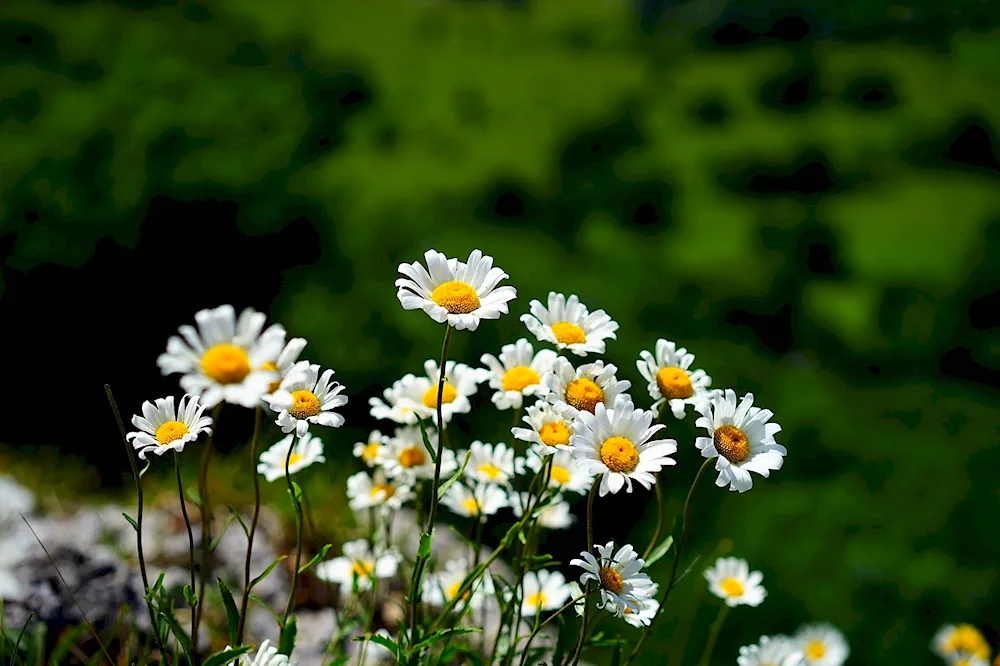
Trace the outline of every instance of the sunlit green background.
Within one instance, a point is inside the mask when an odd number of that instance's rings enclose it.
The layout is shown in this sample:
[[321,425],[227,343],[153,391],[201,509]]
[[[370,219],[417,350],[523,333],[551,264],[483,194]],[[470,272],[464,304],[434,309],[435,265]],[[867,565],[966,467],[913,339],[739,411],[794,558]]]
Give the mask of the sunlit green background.
[[[83,455],[101,474],[65,482],[120,494],[123,457],[100,386],[112,381],[127,412],[177,386],[158,376],[154,361],[170,333],[203,306],[255,304],[310,341],[309,358],[336,369],[352,398],[348,428],[329,439],[329,464],[309,481],[329,516],[341,515],[342,480],[353,468],[348,445],[376,425],[367,417],[366,398],[438,352],[442,327],[397,305],[393,283],[398,262],[417,260],[429,246],[463,258],[474,247],[493,255],[519,291],[511,316],[455,338],[454,356],[469,363],[526,333],[516,317],[550,290],[577,293],[592,308],[605,308],[622,326],[607,355],[633,383],[636,401],[648,400],[633,361],[660,336],[685,344],[718,385],[751,392],[776,414],[789,455],[784,469],[740,496],[704,484],[696,496],[690,556],[728,547],[762,571],[769,595],[762,607],[731,612],[713,663],[732,664],[739,646],[812,620],[832,621],[848,635],[854,664],[932,664],[927,645],[940,623],[962,620],[981,625],[996,646],[1000,427],[1000,184],[995,127],[1000,123],[1000,11],[986,2],[788,2],[532,0],[521,2],[212,0],[207,2],[5,0],[0,6],[0,226],[4,285],[0,303],[13,371],[6,374],[8,421],[58,414],[52,383],[62,384],[88,423],[69,432],[5,424],[1,439],[18,449],[9,463],[27,470],[38,446],[59,447],[47,460]],[[716,606],[695,574],[683,583],[641,664],[693,665]],[[648,493],[599,505],[598,537],[645,542],[654,520]],[[691,418],[670,430],[681,442],[680,465],[664,474],[670,521],[698,464]],[[464,429],[468,436],[494,440],[510,424],[483,399]],[[52,493],[50,468],[24,476]],[[245,436],[250,419],[235,415],[232,432]],[[247,479],[230,470],[232,486],[247,488]]]

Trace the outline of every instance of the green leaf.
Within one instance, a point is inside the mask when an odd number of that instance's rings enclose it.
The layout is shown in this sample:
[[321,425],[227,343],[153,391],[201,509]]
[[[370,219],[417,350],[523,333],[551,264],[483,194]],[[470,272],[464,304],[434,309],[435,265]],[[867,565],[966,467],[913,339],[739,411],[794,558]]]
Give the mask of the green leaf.
[[189,606],[193,608],[197,606],[197,596],[189,584],[183,587],[183,595]]
[[278,643],[278,652],[289,657],[294,649],[297,633],[296,618],[293,616],[289,618],[287,623],[281,631]]
[[21,629],[17,636],[12,653],[10,665],[14,666],[15,661],[21,640],[34,614],[33,610],[29,615],[24,625]]
[[453,627],[441,630],[426,638],[414,646],[413,650],[418,651],[435,643],[457,635],[473,633],[479,633],[484,630],[480,627]]
[[697,555],[688,566],[675,581],[671,589],[674,587],[690,573],[700,559],[701,555]]
[[466,454],[465,458],[462,465],[459,470],[438,487],[438,500],[442,499],[449,488],[452,485],[461,478],[471,457],[471,448]]
[[417,419],[423,442],[433,462],[436,464],[437,460],[437,455],[433,446],[431,445],[424,421],[419,415]]
[[646,558],[644,567],[648,568],[650,567],[659,560],[669,551],[673,544],[673,537],[669,534],[650,554],[648,558]]
[[225,582],[221,578],[217,578],[226,614],[230,637],[230,645],[238,645],[237,637],[240,619],[239,612],[232,594]]
[[139,473],[139,478],[143,477],[146,472],[150,469],[152,460],[147,459],[146,462],[145,466]]
[[193,663],[191,651],[191,639],[180,625],[173,613],[172,609],[166,604],[157,604],[157,610],[169,629],[173,634],[177,643],[188,659]]
[[209,548],[210,552],[214,552],[224,536],[226,531],[236,516],[231,513],[225,520],[214,539],[210,543]]
[[431,552],[432,537],[430,533],[421,533],[417,554],[417,558],[427,558],[430,556]]
[[293,481],[292,486],[294,493],[296,501],[301,502],[303,496],[303,492],[301,488],[297,482]]
[[510,527],[502,540],[502,543],[505,548],[509,548],[512,544],[520,531],[521,523],[517,522]]
[[153,586],[150,588],[149,595],[151,597],[153,596],[161,590],[164,582],[165,572],[161,572],[158,577]]
[[196,488],[192,487],[185,488],[185,493],[189,500],[196,506],[200,508],[201,504],[201,500]]
[[527,545],[527,540],[525,535],[523,531],[519,530],[518,529],[517,536],[518,540],[523,544],[521,545]]
[[323,560],[332,546],[332,544],[326,544],[321,549],[313,558],[299,569],[299,574],[303,573]]
[[249,528],[237,510],[231,505],[227,505],[228,508],[233,517],[238,521],[242,528],[248,540],[250,536],[250,530]]
[[122,515],[129,523],[138,534],[139,529],[138,525],[135,520],[128,515],[128,514],[123,512]]
[[266,601],[265,601],[257,595],[253,593],[249,593],[247,598],[257,603],[270,613],[279,627],[280,627],[283,621],[282,617],[269,606]]
[[264,571],[264,572],[250,582],[248,589],[251,590],[259,583],[267,577],[278,564],[288,557],[287,555],[282,555],[275,559]]
[[[390,650],[393,654],[395,658],[399,661],[401,656],[398,644],[388,637],[381,634],[371,634],[373,635],[356,637],[352,640],[359,642],[369,640]],[[418,649],[419,645],[414,647],[414,650]]]
[[252,646],[243,646],[241,647],[228,649],[214,654],[209,657],[203,662],[203,666],[225,666],[251,651]]

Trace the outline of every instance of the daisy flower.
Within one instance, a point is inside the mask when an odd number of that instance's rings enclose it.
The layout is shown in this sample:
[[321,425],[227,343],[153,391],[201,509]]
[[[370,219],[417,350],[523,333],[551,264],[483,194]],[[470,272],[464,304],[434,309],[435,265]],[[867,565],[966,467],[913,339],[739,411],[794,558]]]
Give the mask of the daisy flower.
[[[260,645],[256,654],[252,659],[246,655],[242,655],[233,663],[239,666],[296,666],[297,662],[290,662],[288,656],[279,654],[277,647],[270,644],[269,640],[265,639]],[[234,649],[228,644],[224,651],[228,651]]]
[[499,319],[500,315],[508,313],[508,302],[516,298],[516,290],[510,286],[498,286],[501,281],[509,277],[505,272],[493,265],[493,258],[476,249],[471,252],[466,262],[448,258],[443,254],[434,250],[425,251],[426,270],[419,262],[399,265],[398,269],[405,277],[397,279],[395,284],[398,288],[397,297],[405,310],[423,309],[434,321],[441,323],[446,322],[458,330],[476,330],[481,320]]
[[332,381],[333,369],[327,369],[320,376],[318,364],[310,364],[307,360],[296,364],[291,372],[281,383],[279,389],[270,396],[269,402],[271,409],[278,413],[276,422],[285,433],[294,432],[300,437],[306,435],[311,423],[331,427],[340,427],[344,422],[344,416],[331,411],[346,404],[349,399],[340,393],[345,388],[341,384]]
[[932,648],[935,653],[943,658],[948,659],[958,654],[967,654],[972,655],[988,661],[990,655],[990,647],[983,635],[977,628],[969,624],[944,625],[935,635],[932,644]]
[[[805,666],[841,666],[848,658],[850,652],[848,644],[842,633],[830,624],[822,623],[800,627],[794,638],[798,650],[802,652]],[[986,645],[986,654],[987,658],[990,650]]]
[[988,661],[972,654],[966,653],[954,653],[956,654],[946,660],[948,666],[990,666]]
[[604,354],[606,345],[605,338],[616,339],[616,332],[619,327],[602,309],[592,313],[581,303],[576,295],[571,295],[568,299],[562,294],[550,292],[547,301],[547,308],[537,300],[532,300],[529,305],[530,314],[522,315],[521,320],[532,334],[539,340],[553,344],[559,349],[567,349],[579,356],[585,356],[589,353]]
[[[465,476],[470,479],[484,483],[507,484],[515,473],[515,450],[503,443],[491,444],[475,441],[470,444],[468,463],[465,467]],[[466,454],[464,451],[459,453],[458,458],[464,459]]]
[[378,552],[373,550],[365,538],[344,543],[342,551],[342,556],[319,563],[315,569],[317,577],[325,581],[340,584],[343,596],[350,596],[353,590],[353,581],[357,579],[357,590],[362,591],[370,589],[373,580],[394,577],[397,571],[400,559],[399,554],[392,550]]
[[493,515],[508,505],[508,498],[506,493],[501,487],[494,484],[476,484],[473,489],[459,483],[453,483],[446,492],[441,502],[457,515],[473,518],[477,517],[484,523],[487,516]]
[[489,381],[489,386],[496,391],[492,397],[492,402],[501,410],[521,408],[525,396],[541,395],[547,390],[540,380],[552,367],[557,355],[555,351],[544,349],[534,353],[532,345],[522,337],[514,344],[509,344],[502,347],[499,359],[491,354],[483,354],[480,361],[488,367],[481,374],[482,379]]
[[[587,494],[594,480],[594,475],[583,466],[578,464],[578,460],[570,450],[561,450],[551,456],[551,469],[549,475],[549,486],[563,492],[575,492],[581,494]],[[536,472],[542,469],[546,459],[536,455],[529,455],[526,459],[525,465]]]
[[776,635],[778,636],[762,636],[757,645],[753,645],[740,647],[737,662],[738,666],[803,666],[803,655],[793,640],[786,636]]
[[573,431],[573,419],[568,419],[555,410],[552,404],[545,401],[540,400],[533,405],[527,407],[526,414],[522,419],[530,428],[515,427],[511,429],[512,435],[517,439],[534,444],[533,448],[539,455],[549,455],[558,450],[567,450],[571,448],[569,444]]
[[[429,574],[424,578],[423,587],[423,598],[426,603],[436,607],[441,607],[454,600],[469,573],[468,564],[465,558],[458,558],[446,562],[443,570]],[[466,602],[474,609],[481,609],[488,597],[493,594],[494,590],[491,577],[487,575],[474,582],[470,589],[463,592],[462,599],[458,604],[459,610]]]
[[[383,468],[387,477],[394,479],[404,479],[409,483],[413,483],[418,479],[430,479],[434,477],[435,465],[434,461],[424,444],[420,428],[415,426],[409,426],[402,428],[397,428],[394,436],[388,439],[387,443],[381,447],[376,456],[375,462]],[[441,478],[449,476],[458,468],[453,450],[442,449]],[[427,434],[431,446],[437,450],[438,442],[438,434],[430,430]]]
[[756,571],[750,572],[748,563],[744,560],[733,557],[724,557],[718,559],[715,564],[703,573],[709,584],[710,591],[731,607],[742,605],[758,606],[764,599],[767,591],[761,586],[762,574]]
[[[326,462],[323,453],[323,443],[321,439],[308,433],[298,438],[293,434],[288,435],[265,451],[260,454],[257,472],[263,475],[269,483],[285,477],[285,468],[287,460],[289,475],[294,474],[316,463]],[[289,458],[289,449],[296,438],[295,444]]]
[[657,592],[658,586],[654,583],[650,588],[648,598],[644,602],[642,607],[638,612],[634,612],[627,608],[623,612],[622,617],[628,624],[634,627],[646,627],[650,625],[659,608],[659,603],[655,598]]
[[[560,495],[556,496],[541,505],[536,514],[537,525],[549,529],[565,529],[572,525],[576,518],[571,512],[570,505]],[[525,491],[512,496],[510,506],[516,518],[521,518],[526,508],[532,505],[533,500],[531,495]]]
[[277,372],[279,377],[269,385],[268,392],[262,397],[267,404],[271,395],[279,389],[282,380],[286,378],[296,365],[301,354],[307,344],[306,339],[299,337],[287,341],[274,362],[268,362],[263,365],[263,369]]
[[410,485],[403,480],[388,480],[380,469],[374,473],[374,478],[365,471],[358,472],[347,479],[347,493],[350,508],[355,511],[378,507],[385,513],[400,509],[403,504],[413,499],[414,494]]
[[585,569],[579,580],[581,585],[586,585],[590,580],[599,585],[601,601],[597,608],[606,608],[615,615],[622,615],[627,609],[637,614],[650,599],[653,584],[648,575],[642,572],[645,563],[643,559],[638,557],[631,545],[622,546],[614,555],[614,542],[608,542],[605,546],[595,545],[600,557],[596,558],[588,551],[581,552],[582,559],[572,559],[570,564]]
[[594,413],[598,404],[613,404],[620,394],[629,397],[624,393],[632,384],[626,380],[618,381],[615,375],[617,368],[612,364],[605,365],[601,359],[575,369],[566,358],[559,357],[550,372],[545,375],[543,381],[548,389],[544,399],[554,405],[555,410],[567,418],[574,419],[580,411]]
[[573,452],[581,468],[592,475],[602,475],[599,492],[601,496],[619,492],[624,485],[631,494],[633,479],[648,490],[656,480],[655,474],[663,468],[677,463],[669,456],[677,450],[676,441],[671,439],[653,439],[657,432],[664,427],[660,424],[652,425],[653,416],[651,411],[637,409],[623,396],[614,403],[614,409],[606,409],[603,404],[597,404],[596,413],[580,412],[577,422],[576,434],[572,437]]
[[353,455],[359,458],[369,467],[376,466],[376,462],[378,455],[382,448],[388,441],[388,437],[383,435],[377,430],[373,430],[369,435],[366,442],[359,442],[354,445],[353,451]]
[[532,617],[544,611],[550,611],[559,609],[567,602],[570,596],[570,590],[564,575],[557,571],[540,570],[536,572],[529,571],[525,573],[522,579],[523,593],[521,612],[523,617]]
[[639,372],[648,382],[647,390],[654,401],[651,408],[657,417],[664,403],[668,404],[675,418],[680,419],[685,418],[687,405],[693,406],[711,398],[713,392],[709,390],[711,379],[703,370],[689,370],[695,357],[684,348],[677,348],[674,342],[663,339],[658,339],[655,346],[655,356],[648,351],[642,351],[636,364]]
[[[372,416],[378,419],[390,419],[398,423],[412,425],[417,424],[417,418],[430,419],[437,426],[437,406],[439,374],[438,362],[428,359],[424,364],[425,376],[406,375],[383,393],[385,401],[372,397],[369,402]],[[456,413],[468,413],[471,409],[470,396],[476,393],[481,377],[480,372],[464,364],[447,361],[446,366],[446,378],[442,393],[442,418],[447,424]]]
[[753,484],[750,472],[755,472],[766,478],[772,470],[780,469],[787,450],[775,442],[774,435],[782,429],[777,423],[768,423],[773,414],[770,410],[753,407],[753,396],[750,392],[744,396],[737,407],[736,393],[731,389],[726,389],[724,394],[716,394],[707,402],[699,403],[695,409],[703,415],[696,422],[696,427],[705,428],[711,436],[696,438],[695,444],[705,458],[718,458],[715,467],[719,474],[715,484],[720,487],[729,486],[731,491],[747,492]]
[[140,430],[129,433],[126,437],[139,452],[139,457],[145,459],[149,451],[159,456],[169,451],[181,452],[187,443],[196,441],[201,434],[211,434],[212,418],[203,415],[206,405],[200,403],[199,398],[193,395],[184,395],[175,408],[173,396],[144,402],[142,406],[142,416],[133,415],[131,423]]
[[157,364],[164,375],[183,373],[180,383],[185,392],[199,396],[204,407],[212,407],[223,401],[248,407],[256,407],[274,381],[280,380],[280,373],[273,367],[284,345],[285,330],[276,323],[261,333],[267,316],[250,308],[245,309],[237,320],[232,305],[224,305],[217,308],[199,311],[195,316],[197,328],[186,324],[178,328],[180,335],[169,337],[166,352],[158,357]]

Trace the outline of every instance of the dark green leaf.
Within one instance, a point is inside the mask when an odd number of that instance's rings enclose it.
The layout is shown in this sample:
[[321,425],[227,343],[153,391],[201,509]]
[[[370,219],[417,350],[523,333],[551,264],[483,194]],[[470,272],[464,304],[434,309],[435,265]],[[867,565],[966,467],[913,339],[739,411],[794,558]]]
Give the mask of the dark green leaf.
[[424,420],[418,416],[417,418],[419,427],[424,445],[430,455],[432,462],[437,463],[437,453],[433,446],[431,445]]
[[257,577],[253,579],[248,587],[250,590],[267,577],[276,566],[282,561],[288,557],[287,555],[282,555],[275,559],[264,571],[264,572]]
[[296,620],[295,616],[291,616],[281,631],[278,644],[278,650],[279,654],[290,656],[295,646],[297,631]]
[[157,610],[169,629],[173,634],[178,645],[190,661],[192,660],[191,647],[191,640],[187,633],[182,628],[174,615],[172,610],[168,604],[158,604]]
[[10,666],[14,666],[21,640],[30,622],[34,616],[33,610],[29,615],[24,625],[18,634],[13,648]]
[[311,568],[323,560],[332,546],[332,544],[326,544],[321,549],[313,558],[299,569],[300,574]]
[[293,481],[292,484],[293,492],[294,490],[295,500],[298,502],[302,502],[303,492],[301,488],[298,483]]
[[231,505],[227,505],[229,510],[234,518],[238,521],[242,528],[248,540],[250,536],[250,530],[246,523],[240,515],[238,511]]
[[228,649],[214,654],[210,656],[203,662],[203,666],[225,666],[251,651],[252,646],[243,646],[241,647]]
[[620,666],[622,653],[620,642],[619,644],[615,645],[612,655],[610,666]]
[[429,557],[431,552],[432,537],[430,533],[422,533],[420,537],[418,550],[417,551],[417,557],[425,559]]
[[281,616],[276,612],[261,598],[257,594],[250,593],[248,596],[249,599],[257,603],[270,613],[279,627],[280,627],[283,620]]
[[650,554],[648,558],[645,561],[645,567],[648,568],[663,557],[670,549],[673,543],[673,537],[669,534]]
[[473,633],[478,633],[484,630],[480,627],[455,627],[444,629],[434,633],[415,645],[413,650],[418,651],[435,643],[446,639],[452,636]]
[[456,472],[438,488],[438,500],[442,499],[449,488],[453,484],[461,478],[471,457],[471,448],[466,454],[464,461],[459,470]]
[[123,512],[122,515],[126,519],[136,532],[138,532],[139,528],[135,520],[128,515],[128,514]]
[[189,584],[183,587],[183,595],[186,601],[191,608],[197,607],[197,596]]
[[[380,634],[374,634],[370,636],[362,636],[356,637],[352,640],[359,642],[369,640],[390,650],[398,661],[400,658],[400,652],[399,647],[396,642],[395,642],[387,636]],[[418,646],[413,649],[417,649]]]
[[221,578],[217,578],[226,614],[230,637],[230,645],[234,646],[238,644],[237,636],[238,632],[240,619],[238,610],[232,594],[225,582]]

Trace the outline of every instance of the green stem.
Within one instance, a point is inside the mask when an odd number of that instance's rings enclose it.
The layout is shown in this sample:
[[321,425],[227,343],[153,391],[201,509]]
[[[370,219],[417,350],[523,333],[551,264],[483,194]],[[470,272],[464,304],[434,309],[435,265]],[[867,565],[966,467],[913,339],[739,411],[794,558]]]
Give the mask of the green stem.
[[248,609],[251,577],[251,562],[253,543],[259,517],[261,503],[259,477],[257,470],[257,445],[261,426],[262,410],[259,405],[255,411],[254,429],[250,447],[251,473],[253,481],[255,504],[248,536],[248,542],[245,561],[245,584],[242,596],[237,635],[237,643],[233,648],[242,645]]
[[364,635],[369,638],[363,642],[358,652],[357,666],[361,666],[366,663],[366,656],[370,640],[370,633],[377,604],[377,600],[378,578],[374,578],[372,584],[371,607],[367,616],[366,626],[365,624]]
[[201,558],[200,577],[194,627],[192,638],[192,654],[195,661],[201,661],[198,657],[198,635],[203,612],[206,582],[210,574],[211,562],[211,523],[212,517],[209,498],[208,485],[208,469],[215,435],[218,429],[218,420],[223,403],[219,403],[212,411],[213,428],[212,433],[206,441],[201,461],[199,473],[199,493],[201,517]]
[[290,475],[290,460],[298,440],[297,434],[293,434],[290,446],[285,460],[285,476],[296,519],[296,555],[291,584],[282,619],[282,627],[286,627],[295,599],[297,590],[299,571],[301,564],[301,558],[303,535],[303,522],[302,509]]
[[708,666],[712,653],[725,620],[728,612],[729,606],[723,603],[722,604],[715,620],[710,628],[708,637],[703,651],[698,663],[699,666]]
[[[590,607],[589,599],[592,589],[592,581],[588,581],[584,593],[586,597],[579,638],[575,650],[572,662],[572,666],[576,666],[579,662],[585,641]],[[588,497],[587,510],[587,552],[591,552],[594,546],[593,525],[593,507],[595,498],[598,493],[600,483],[603,475],[598,475],[594,481]]]
[[[195,552],[193,532],[186,507],[186,501],[184,496],[183,485],[180,470],[180,456],[175,449],[174,454],[175,471],[178,493],[180,501],[182,515],[186,526],[189,540],[189,548],[191,589],[193,594],[196,588],[195,573]],[[191,610],[192,632],[192,636],[196,635],[196,610],[197,604]],[[191,650],[196,650],[197,646],[193,645]]]
[[520,659],[519,666],[524,666],[531,643],[537,635],[550,622],[562,613],[573,606],[586,596],[586,592],[581,594],[573,598],[567,603],[550,616],[543,622],[537,625],[533,631],[528,637]]

